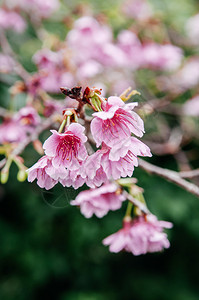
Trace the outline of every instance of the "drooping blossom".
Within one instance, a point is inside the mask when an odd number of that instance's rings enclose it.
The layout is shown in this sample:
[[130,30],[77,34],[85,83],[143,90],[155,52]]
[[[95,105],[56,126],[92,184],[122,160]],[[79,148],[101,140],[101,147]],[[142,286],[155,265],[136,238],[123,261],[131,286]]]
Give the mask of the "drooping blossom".
[[123,228],[117,232],[109,236],[103,240],[103,245],[109,245],[110,252],[118,253],[123,250],[130,252],[136,255],[146,254],[148,252],[157,252],[161,251],[165,248],[169,248],[170,244],[167,238],[167,235],[163,231],[164,228],[171,228],[173,223],[162,221],[158,221],[156,216],[152,215],[143,216],[135,218],[133,221],[129,220],[124,221]]
[[133,133],[140,137],[143,135],[144,129],[144,125],[142,119],[136,113],[132,111],[137,104],[138,103],[133,103],[125,104],[120,98],[115,96],[108,97],[108,101],[103,103],[102,106],[103,111],[93,113],[94,118],[91,123],[91,130],[92,134],[98,148],[103,141],[106,145],[111,147],[116,144],[120,142],[128,137]]
[[88,178],[87,185],[89,185],[89,179],[92,180],[96,177],[96,171],[100,169],[102,173],[104,179],[109,178],[107,179],[112,179],[116,180],[121,177],[132,176],[135,166],[138,166],[138,156],[151,156],[150,148],[143,143],[137,139],[133,137],[129,137],[129,138],[117,144],[111,148],[103,143],[101,149],[97,151],[89,157],[87,159],[85,163],[85,171]]
[[[52,159],[47,156],[42,156],[37,163],[35,163],[32,167],[27,170],[28,174],[28,180],[29,182],[33,182],[36,178],[37,180],[37,184],[42,188],[46,188],[44,189],[48,190],[55,186],[58,182],[58,180],[57,179],[53,179],[49,174],[50,169],[51,171],[53,170],[52,165]],[[57,175],[59,171],[59,169],[60,168],[56,169],[55,175],[57,176]]]
[[16,32],[21,33],[25,30],[26,26],[26,24],[23,18],[18,13],[13,10],[11,10],[0,8],[0,27],[4,29],[11,29],[15,31]]
[[87,218],[89,218],[93,216],[93,214],[100,218],[107,214],[109,210],[116,210],[120,208],[125,198],[118,189],[117,185],[113,183],[108,183],[106,184],[105,184],[99,188],[87,190],[88,191],[83,191],[79,193],[75,200],[71,201],[71,204],[74,205],[80,206],[80,210],[83,215]]
[[76,123],[73,123],[69,125],[64,133],[59,133],[55,130],[51,130],[52,134],[44,143],[43,147],[45,151],[46,155],[52,157],[52,164],[56,167],[63,166],[71,170],[75,170],[79,168],[82,161],[86,159],[87,153],[84,143],[88,140],[84,133],[85,128],[81,125]]

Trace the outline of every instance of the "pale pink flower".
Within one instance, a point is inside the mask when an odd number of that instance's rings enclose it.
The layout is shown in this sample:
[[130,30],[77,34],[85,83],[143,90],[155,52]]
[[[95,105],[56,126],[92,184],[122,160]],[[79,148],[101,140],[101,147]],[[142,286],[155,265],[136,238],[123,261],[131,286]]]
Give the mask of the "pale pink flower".
[[148,252],[156,252],[161,251],[165,248],[169,248],[170,244],[167,238],[167,234],[163,232],[163,228],[171,228],[173,223],[162,221],[158,221],[155,215],[148,215],[145,217],[138,217],[131,221],[124,221],[123,228],[114,234],[111,235],[103,240],[103,245],[109,245],[110,252],[116,253],[122,250],[124,250],[133,254],[136,255],[146,254]]
[[25,30],[26,26],[26,24],[24,20],[18,13],[14,11],[1,8],[0,9],[0,27],[4,29],[11,29],[19,33],[23,32]]
[[5,120],[1,125],[0,123],[0,144],[17,142],[16,143],[23,141],[26,137],[26,131],[24,127],[18,121],[11,119],[7,119],[9,120]]
[[122,8],[125,14],[129,17],[140,20],[144,20],[149,18],[152,16],[152,12],[151,8],[147,2],[146,0],[129,0],[122,4]]
[[84,133],[85,128],[81,125],[76,123],[71,123],[73,124],[69,125],[64,133],[59,133],[55,130],[51,130],[52,134],[45,142],[43,147],[47,156],[53,157],[52,162],[54,166],[63,166],[68,168],[71,170],[77,170],[80,166],[80,162],[85,160],[87,156],[87,152],[84,143],[88,140]]
[[184,90],[188,89],[193,87],[199,83],[199,57],[195,56],[197,57],[191,57],[191,59],[189,59],[177,73],[172,76],[172,80],[175,81],[175,85],[176,84]]
[[59,52],[54,52],[47,48],[43,48],[35,53],[32,59],[33,59],[33,62],[41,69],[46,69],[44,68],[50,69],[56,66],[58,66],[60,65],[62,61],[62,57]]
[[142,63],[143,59],[142,54],[141,56],[142,47],[141,43],[135,33],[132,32],[128,30],[122,30],[119,34],[117,38],[117,43],[118,47],[122,50],[125,56],[125,60],[124,64],[126,68],[135,70],[133,69],[138,69]]
[[49,99],[45,100],[43,104],[44,104],[44,109],[43,114],[45,117],[49,117],[50,116],[54,113],[56,112],[60,114],[61,114],[64,109],[65,107],[66,109],[66,107],[62,101],[52,100],[53,99]]
[[[52,168],[52,159],[47,156],[44,156],[40,158],[38,162],[33,165],[32,167],[27,170],[28,174],[28,180],[29,182],[33,182],[36,178],[37,180],[37,184],[42,188],[46,188],[44,189],[48,190],[55,186],[58,182],[58,180],[57,179],[53,179],[48,173],[53,174],[52,171],[55,168]],[[54,172],[55,178],[58,177],[59,172],[59,168]]]
[[85,171],[88,179],[87,186],[95,178],[97,170],[101,169],[101,178],[106,179],[106,178],[111,179],[117,180],[121,177],[132,176],[135,166],[138,166],[138,156],[151,156],[150,148],[143,143],[137,139],[133,137],[129,137],[129,138],[117,144],[112,148],[109,147],[103,143],[102,148],[89,157],[87,159],[85,163]]
[[22,108],[15,114],[10,119],[6,119],[0,126],[0,144],[12,142],[18,142],[16,143],[23,141],[27,136],[27,134],[29,134],[34,131],[35,126],[39,124],[40,122],[40,118],[38,114],[34,108],[32,107],[27,107],[29,106]]
[[109,210],[116,210],[120,208],[125,198],[118,190],[118,186],[117,185],[112,183],[108,183],[99,188],[87,190],[88,191],[83,191],[79,193],[75,200],[71,201],[71,205],[75,205],[80,206],[80,210],[83,215],[87,218],[89,218],[93,216],[93,214],[100,218],[107,214]]
[[[107,26],[101,25],[93,18],[89,16],[85,16],[80,18],[74,23],[74,27],[68,34],[66,40],[67,44],[72,51],[75,64],[79,64],[83,63],[88,60],[93,59],[99,61],[103,64],[103,59],[102,50],[104,46],[112,41],[112,33],[111,29]],[[78,50],[81,49],[81,51]]]
[[131,132],[140,137],[143,135],[144,129],[144,125],[142,119],[136,113],[132,111],[137,104],[138,103],[133,103],[125,104],[120,98],[115,96],[109,97],[107,102],[103,103],[103,111],[93,113],[94,118],[91,123],[91,130],[92,134],[98,148],[102,142],[111,147],[117,143],[118,143],[130,136]]
[[21,125],[28,126],[35,126],[39,124],[41,120],[37,112],[34,108],[30,106],[26,106],[26,107],[21,108],[15,116],[15,120],[20,122]]
[[51,14],[58,9],[60,4],[59,0],[22,0],[24,1],[24,5],[23,7],[27,12],[36,14],[41,18],[46,18],[50,17]]
[[142,63],[143,66],[148,66],[148,67],[171,71],[176,70],[181,64],[183,56],[183,52],[182,49],[176,46],[169,44],[164,45],[153,43],[144,46],[142,51],[140,55],[141,55],[143,60]]

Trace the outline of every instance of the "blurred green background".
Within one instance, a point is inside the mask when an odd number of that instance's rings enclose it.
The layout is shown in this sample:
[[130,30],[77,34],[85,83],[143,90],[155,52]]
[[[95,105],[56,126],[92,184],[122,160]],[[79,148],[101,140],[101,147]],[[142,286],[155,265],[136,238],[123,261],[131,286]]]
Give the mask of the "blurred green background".
[[[9,181],[0,188],[0,234],[1,238],[0,253],[1,273],[0,300],[31,300],[35,299],[62,300],[173,300],[199,300],[199,200],[181,189],[157,177],[149,175],[137,168],[134,174],[138,179],[138,184],[145,189],[145,197],[150,210],[160,219],[172,221],[175,226],[168,233],[171,246],[166,252],[136,257],[128,253],[111,254],[101,242],[106,236],[118,230],[121,226],[121,221],[125,211],[126,202],[120,211],[111,212],[102,219],[92,218],[87,220],[80,213],[78,208],[69,206],[70,200],[74,199],[78,192],[69,188],[65,189],[59,186],[48,192],[42,190],[35,184],[17,182],[16,177],[17,169],[12,165]],[[183,31],[182,26],[186,18],[197,12],[199,6],[198,1],[176,0],[163,1],[153,0],[152,2],[160,13],[167,12],[167,23]],[[14,33],[8,33],[9,38],[26,68],[33,72],[35,67],[31,62],[31,57],[41,46],[30,27],[25,35],[16,38]],[[116,1],[90,1],[95,10],[106,12],[115,28],[120,28],[126,21],[115,18]],[[59,23],[55,18],[45,23],[46,28],[64,38],[66,31],[65,27]],[[8,86],[6,82],[0,82],[1,104],[4,107],[9,100]],[[23,155],[26,165],[31,166],[38,158],[31,146]],[[175,164],[170,156],[161,157],[161,165],[173,168]],[[73,4],[64,1],[62,13],[69,11]],[[16,108],[23,105],[24,100],[23,96],[15,102]],[[160,158],[153,158],[154,163],[160,164]],[[8,75],[7,80],[16,80]]]

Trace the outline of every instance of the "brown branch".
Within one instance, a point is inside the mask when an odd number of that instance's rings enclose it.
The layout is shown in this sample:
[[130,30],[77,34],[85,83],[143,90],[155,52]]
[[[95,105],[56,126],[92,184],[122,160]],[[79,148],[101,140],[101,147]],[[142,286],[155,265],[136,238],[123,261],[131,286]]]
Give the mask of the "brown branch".
[[188,191],[189,192],[199,197],[199,187],[192,183],[180,177],[180,174],[174,171],[156,166],[141,159],[139,159],[139,166],[146,171],[152,174],[155,174],[166,179],[171,182],[172,182]]

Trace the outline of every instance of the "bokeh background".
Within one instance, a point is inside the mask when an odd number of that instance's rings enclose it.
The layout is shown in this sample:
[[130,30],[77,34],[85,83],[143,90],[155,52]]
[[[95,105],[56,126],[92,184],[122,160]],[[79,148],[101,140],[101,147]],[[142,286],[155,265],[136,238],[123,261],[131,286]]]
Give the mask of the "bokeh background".
[[[101,242],[108,235],[118,230],[121,226],[126,204],[119,211],[111,212],[102,219],[93,218],[85,219],[80,213],[78,208],[69,206],[70,200],[75,198],[78,192],[72,189],[59,186],[49,191],[41,190],[35,183],[31,184],[26,182],[19,183],[16,178],[17,168],[13,165],[11,169],[8,182],[0,187],[0,255],[1,271],[0,300],[29,300],[33,299],[66,300],[157,300],[199,300],[199,294],[199,200],[194,196],[163,179],[148,174],[139,168],[135,170],[134,176],[138,179],[138,183],[145,191],[145,197],[150,210],[157,215],[159,219],[171,221],[174,225],[173,229],[168,232],[171,247],[164,252],[136,257],[131,254],[122,252],[118,254],[109,253],[108,248],[104,247]],[[61,1],[61,9],[42,22],[45,29],[64,40],[67,33],[70,29],[70,19],[77,19],[79,4],[93,12],[94,15],[104,16],[113,30],[115,37],[121,28],[125,29],[130,26],[136,26],[136,20],[125,19],[120,13],[119,7],[125,2],[108,0],[94,1],[66,1]],[[174,42],[178,43],[180,38],[185,38],[184,25],[188,19],[199,11],[199,2],[192,0],[150,0],[154,12],[161,17],[168,31],[174,31],[178,33]],[[41,42],[36,36],[30,23],[27,29],[23,34],[17,35],[13,30],[7,31],[7,36],[20,61],[29,72],[36,72],[36,67],[31,59],[35,52],[41,48]],[[140,82],[139,90],[144,93],[140,101],[146,101],[148,88],[158,97],[162,96],[161,91],[154,90],[154,84],[151,79],[160,71],[146,69],[136,72]],[[1,106],[6,108],[10,97],[9,91],[10,83],[16,80],[15,75],[0,75],[0,90]],[[173,155],[167,153],[163,155],[154,155],[149,162],[172,169],[177,170],[178,166]],[[192,121],[196,136],[183,149],[186,154],[194,148],[194,159],[190,162],[195,169],[198,165],[199,157],[197,153],[198,141],[197,135],[198,118]],[[30,144],[23,154],[26,166],[31,166],[40,157]],[[154,132],[154,115],[145,118],[145,125],[148,141]],[[184,103],[193,96],[193,92],[189,89],[177,96],[176,104]],[[184,50],[185,56],[199,55],[197,47],[185,46]],[[179,121],[175,115],[166,114],[166,119],[172,129]],[[22,94],[17,96],[15,104],[16,108],[23,106],[26,97]],[[45,140],[49,133],[45,131],[41,137],[41,141]],[[59,22],[64,15],[66,22]],[[157,120],[161,113],[157,112],[155,116]],[[57,95],[57,99],[64,97]]]

